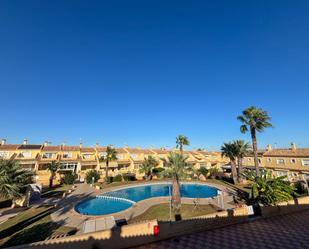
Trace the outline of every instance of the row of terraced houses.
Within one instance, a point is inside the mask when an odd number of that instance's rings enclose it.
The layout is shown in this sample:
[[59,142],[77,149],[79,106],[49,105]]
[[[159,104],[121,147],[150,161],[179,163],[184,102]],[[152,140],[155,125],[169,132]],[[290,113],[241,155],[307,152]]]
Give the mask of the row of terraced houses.
[[[36,172],[37,183],[48,184],[50,174],[46,167],[53,161],[58,161],[61,165],[61,172],[72,171],[76,173],[79,178],[84,178],[87,171],[93,169],[98,170],[104,177],[106,164],[100,160],[106,153],[106,147],[102,147],[98,145],[91,147],[84,147],[82,143],[78,146],[70,146],[64,145],[54,146],[50,146],[47,142],[40,145],[30,144],[25,139],[22,144],[9,144],[3,139],[0,146],[0,157],[6,159],[17,160],[23,167]],[[130,148],[126,147],[124,148],[114,148],[117,152],[117,161],[110,162],[109,167],[109,175],[114,176],[120,174],[131,173],[135,175],[137,179],[141,179],[144,175],[139,173],[139,169],[144,160],[148,156],[153,156],[158,162],[158,167],[164,167],[163,160],[167,158],[170,152],[177,150],[157,149],[152,149]],[[194,151],[185,151],[184,153],[187,157],[187,163],[191,164],[193,168],[205,167],[209,168],[210,166],[221,168],[219,167],[229,162],[227,159],[221,157],[220,152]]]
[[[37,181],[43,184],[47,184],[50,174],[47,169],[48,164],[55,160],[61,163],[61,172],[72,171],[76,173],[79,178],[84,178],[87,171],[93,169],[98,170],[103,176],[105,173],[105,163],[98,160],[106,154],[106,147],[101,147],[98,144],[92,147],[84,147],[82,143],[78,146],[66,146],[68,145],[51,146],[47,143],[39,145],[34,144],[30,144],[25,139],[22,144],[7,144],[4,138],[0,144],[0,158],[16,160],[25,168],[36,171],[37,177]],[[269,144],[265,150],[259,150],[258,157],[260,167],[272,171],[275,176],[286,175],[290,181],[295,181],[309,179],[309,148],[297,148],[293,142],[290,148],[282,149],[275,149]],[[137,179],[141,179],[143,175],[139,173],[139,169],[144,160],[148,156],[152,156],[158,160],[158,167],[164,167],[163,162],[171,151],[177,151],[176,149],[168,150],[163,148],[159,149],[146,149],[125,147],[123,148],[116,148],[117,154],[117,160],[109,164],[109,175],[114,176],[120,174],[131,173],[135,175]],[[195,150],[193,151],[185,151],[184,153],[187,157],[187,163],[191,164],[194,168],[204,167],[208,168],[212,167],[216,167],[223,170],[228,169],[229,160],[221,157],[221,152],[212,152]],[[252,156],[248,156],[243,159],[243,166],[249,169],[254,167],[254,161]]]

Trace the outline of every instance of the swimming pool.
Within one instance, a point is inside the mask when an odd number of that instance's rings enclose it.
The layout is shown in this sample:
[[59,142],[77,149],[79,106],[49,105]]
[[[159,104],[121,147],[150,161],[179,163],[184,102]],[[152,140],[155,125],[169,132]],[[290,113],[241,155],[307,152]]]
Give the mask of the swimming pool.
[[[75,210],[79,213],[87,215],[104,215],[119,212],[129,208],[136,202],[146,199],[156,197],[160,197],[169,196],[170,192],[171,184],[167,184],[167,183],[161,184],[150,184],[132,187],[128,187],[113,191],[105,193],[94,198],[86,200],[80,203],[75,206]],[[181,197],[194,198],[207,198],[212,197],[217,195],[217,189],[204,184],[186,183],[180,184],[180,191]]]

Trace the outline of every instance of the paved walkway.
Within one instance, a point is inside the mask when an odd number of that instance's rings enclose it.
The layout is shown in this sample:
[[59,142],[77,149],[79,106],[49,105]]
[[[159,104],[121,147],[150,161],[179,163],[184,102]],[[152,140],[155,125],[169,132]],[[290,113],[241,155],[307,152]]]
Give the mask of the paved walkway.
[[209,248],[214,249],[227,249],[246,248],[250,249],[273,248],[287,248],[294,249],[298,248],[302,249],[309,248],[309,210],[302,212],[281,216],[258,220],[246,223],[234,225],[222,228],[180,237],[138,247],[140,249],[183,249],[188,248],[205,249]]

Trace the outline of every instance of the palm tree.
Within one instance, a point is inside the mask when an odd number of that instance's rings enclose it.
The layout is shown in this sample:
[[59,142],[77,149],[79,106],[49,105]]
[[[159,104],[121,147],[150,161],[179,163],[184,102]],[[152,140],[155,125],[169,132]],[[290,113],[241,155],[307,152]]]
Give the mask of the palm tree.
[[0,160],[0,196],[7,199],[13,199],[21,197],[24,192],[25,192],[27,185],[33,182],[33,180],[34,172],[22,168],[17,161],[9,160]]
[[170,153],[169,157],[168,155],[168,160],[164,160],[164,164],[166,168],[164,172],[165,175],[172,178],[172,207],[173,211],[176,215],[180,214],[181,201],[180,190],[180,179],[183,178],[188,177],[192,171],[192,170],[185,162],[187,158],[182,155],[178,153]]
[[272,127],[272,124],[269,122],[271,118],[269,117],[268,113],[260,108],[259,108],[252,106],[243,111],[241,115],[236,118],[243,124],[240,126],[240,130],[243,134],[250,130],[252,141],[252,145],[254,157],[254,161],[256,173],[257,178],[260,174],[259,169],[258,158],[257,149],[258,151],[257,145],[256,132],[263,132],[265,128]]
[[183,135],[180,135],[176,137],[176,148],[179,148],[181,154],[183,154],[183,146],[186,145],[190,145],[190,143],[187,137]]
[[49,170],[51,174],[49,180],[49,187],[52,188],[53,186],[53,181],[56,175],[56,173],[60,167],[60,163],[55,161],[53,161],[47,165],[47,169]]
[[139,171],[141,173],[145,173],[144,179],[145,178],[147,180],[151,180],[152,178],[152,171],[158,164],[157,160],[153,157],[151,156],[147,156],[149,157],[145,158],[144,162],[143,162]]
[[117,151],[113,148],[111,146],[107,146],[106,150],[106,154],[105,155],[101,157],[101,161],[106,163],[105,174],[106,174],[105,176],[105,180],[107,184],[109,181],[108,176],[109,162],[116,161],[117,159]]
[[238,176],[238,181],[241,182],[242,182],[242,170],[243,172],[242,166],[243,158],[249,154],[250,152],[251,154],[251,148],[250,144],[242,140],[237,140],[233,142],[236,146],[237,150],[237,154],[238,170],[237,174]]
[[287,181],[285,180],[286,176],[275,177],[268,171],[262,172],[260,177],[256,177],[255,172],[247,172],[246,177],[251,183],[251,189],[250,198],[253,203],[261,203],[264,205],[274,205],[280,202],[289,200],[296,196],[297,197],[296,188]]
[[238,151],[237,147],[235,143],[224,143],[222,147],[221,148],[221,153],[222,157],[228,157],[230,160],[232,173],[232,177],[234,184],[237,183],[238,178],[237,176],[236,163],[236,159],[238,155]]

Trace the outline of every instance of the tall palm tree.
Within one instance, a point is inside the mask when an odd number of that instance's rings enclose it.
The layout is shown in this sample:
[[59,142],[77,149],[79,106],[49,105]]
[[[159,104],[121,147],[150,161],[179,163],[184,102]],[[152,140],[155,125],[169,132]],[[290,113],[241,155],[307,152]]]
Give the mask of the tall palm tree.
[[147,180],[151,180],[152,176],[152,170],[158,165],[158,161],[153,157],[151,156],[147,156],[149,157],[145,158],[144,162],[143,162],[139,171],[140,173],[144,173],[145,175],[145,179]]
[[113,161],[116,161],[117,159],[117,151],[113,148],[111,146],[107,146],[106,153],[105,155],[101,157],[101,161],[106,163],[105,174],[105,180],[107,184],[109,182],[108,175],[109,163]]
[[181,203],[180,188],[180,179],[189,176],[192,171],[192,170],[185,162],[187,158],[182,155],[178,153],[170,153],[167,160],[164,160],[164,164],[166,168],[164,172],[166,177],[171,177],[172,179],[172,208],[175,215],[180,214]]
[[21,197],[25,191],[28,184],[32,183],[33,181],[34,172],[22,168],[17,161],[9,160],[0,160],[0,196],[7,199],[13,199]]
[[250,130],[251,135],[253,152],[254,156],[254,161],[256,173],[256,175],[258,178],[260,174],[259,167],[258,158],[257,149],[258,151],[257,143],[256,132],[263,132],[265,128],[272,127],[272,123],[271,125],[270,120],[271,119],[267,112],[259,108],[252,106],[243,111],[241,115],[236,118],[243,124],[240,126],[240,130],[243,134]]
[[187,137],[183,135],[180,135],[176,137],[176,148],[179,148],[181,154],[183,154],[183,146],[186,145],[190,145],[190,143]]
[[221,153],[222,157],[228,157],[230,160],[231,165],[232,177],[234,184],[237,183],[238,179],[237,175],[236,162],[238,150],[236,144],[234,143],[224,143],[221,148]]
[[49,187],[52,188],[53,186],[53,181],[56,175],[56,173],[60,167],[60,163],[55,161],[53,161],[47,165],[47,169],[49,170],[51,175],[50,174],[49,183]]
[[243,158],[251,153],[251,147],[249,143],[242,140],[236,140],[233,142],[236,146],[237,150],[237,154],[238,170],[237,174],[238,176],[238,181],[241,182],[242,182],[242,177],[243,167],[242,169]]

